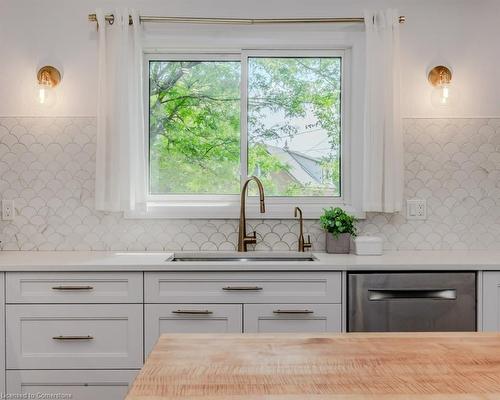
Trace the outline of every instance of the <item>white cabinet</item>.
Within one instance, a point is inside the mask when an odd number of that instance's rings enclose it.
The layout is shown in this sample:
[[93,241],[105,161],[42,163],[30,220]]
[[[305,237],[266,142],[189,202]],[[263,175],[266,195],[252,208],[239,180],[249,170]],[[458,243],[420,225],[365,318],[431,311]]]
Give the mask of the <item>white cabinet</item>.
[[145,304],[145,355],[149,354],[161,334],[166,333],[242,333],[242,306],[238,304]]
[[286,272],[267,271],[263,272],[145,272],[145,353],[149,354],[161,333],[216,333],[233,332],[334,332],[341,331],[342,323],[341,303],[342,295],[341,272]]
[[[22,398],[70,398],[74,400],[122,400],[126,395],[129,386],[143,364],[143,272],[14,272],[6,275],[6,294],[1,296],[2,302],[6,297],[9,303],[5,307],[6,323],[6,346],[0,347],[1,351],[6,347],[8,353],[0,359],[7,362],[7,392],[28,396]],[[36,397],[27,397],[32,393]]]
[[6,297],[7,303],[134,303],[143,303],[143,285],[142,272],[122,272],[118,273],[110,272],[31,272],[7,273],[6,290]]
[[8,393],[23,395],[33,394],[36,397],[20,397],[18,398],[89,400],[123,400],[127,394],[129,386],[139,371],[116,371],[112,370],[102,371],[80,370],[67,371],[55,370],[48,371],[8,371],[7,376],[7,389]]
[[[6,381],[8,393],[26,393],[68,394],[74,400],[120,400],[125,397],[129,384],[143,364],[144,355],[149,353],[162,333],[332,332],[341,330],[342,276],[340,272],[316,271],[288,272],[271,271],[191,272],[166,272],[11,272],[0,275],[0,343],[5,343],[0,348],[0,392],[4,392]],[[4,326],[2,316],[7,316]]]
[[296,332],[302,333],[321,332],[341,332],[341,304],[252,304],[244,306],[244,331],[248,333],[280,333],[287,332],[291,333]]
[[152,272],[145,274],[145,303],[152,303],[341,303],[341,273],[337,272]]
[[6,310],[7,326],[7,369],[58,369],[141,368],[143,359],[142,344],[142,305],[137,304],[123,305],[8,305]]
[[493,331],[500,332],[500,272],[486,271],[482,273],[483,280],[482,281],[482,325],[483,331]]

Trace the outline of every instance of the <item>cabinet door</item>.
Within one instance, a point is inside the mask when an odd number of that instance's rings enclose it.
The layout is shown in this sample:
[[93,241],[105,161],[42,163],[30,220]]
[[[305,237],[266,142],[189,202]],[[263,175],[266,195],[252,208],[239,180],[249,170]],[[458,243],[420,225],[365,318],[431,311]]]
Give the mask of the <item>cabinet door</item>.
[[242,306],[238,304],[232,304],[228,305],[220,304],[147,304],[145,307],[145,348],[146,356],[150,352],[161,334],[166,333],[242,333]]
[[500,272],[486,271],[481,275],[483,276],[482,289],[482,307],[483,331],[491,331],[500,332]]
[[142,342],[143,327],[142,305],[137,304],[121,305],[7,305],[7,365],[9,369],[98,369],[141,368],[143,359]]
[[66,370],[36,371],[8,371],[7,376],[7,387],[8,393],[23,395],[33,394],[34,397],[23,397],[21,398],[88,400],[123,400],[127,394],[129,386],[132,382],[138,372],[129,370],[118,371],[108,370],[104,371],[92,370],[76,370],[70,371]]
[[255,304],[253,305],[244,305],[244,333],[276,333],[283,332],[300,333],[323,332],[341,332],[341,304],[263,304],[259,305]]

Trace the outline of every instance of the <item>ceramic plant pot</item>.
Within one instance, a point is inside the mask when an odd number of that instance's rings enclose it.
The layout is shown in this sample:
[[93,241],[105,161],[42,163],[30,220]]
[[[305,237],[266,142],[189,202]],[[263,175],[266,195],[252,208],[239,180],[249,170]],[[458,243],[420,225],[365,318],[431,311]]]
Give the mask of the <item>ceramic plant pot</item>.
[[335,238],[332,233],[326,231],[326,252],[334,254],[348,254],[350,251],[350,234],[346,233],[340,234]]

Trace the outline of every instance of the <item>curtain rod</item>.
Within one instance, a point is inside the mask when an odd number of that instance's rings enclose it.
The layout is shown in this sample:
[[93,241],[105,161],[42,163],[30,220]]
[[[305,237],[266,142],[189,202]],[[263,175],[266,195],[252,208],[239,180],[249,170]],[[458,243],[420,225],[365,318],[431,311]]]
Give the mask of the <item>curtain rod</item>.
[[[255,19],[239,18],[216,18],[194,17],[177,17],[155,16],[140,16],[140,22],[159,22],[182,23],[207,24],[241,24],[245,25],[262,24],[279,24],[302,23],[364,23],[364,17],[344,17],[328,18],[324,17],[316,18],[301,18],[267,19],[259,18]],[[114,23],[114,14],[105,15],[105,19],[110,25]],[[97,17],[95,13],[87,15],[90,22],[97,22]],[[406,20],[406,16],[399,16],[399,23],[404,23]],[[132,17],[129,15],[129,24],[132,24]]]

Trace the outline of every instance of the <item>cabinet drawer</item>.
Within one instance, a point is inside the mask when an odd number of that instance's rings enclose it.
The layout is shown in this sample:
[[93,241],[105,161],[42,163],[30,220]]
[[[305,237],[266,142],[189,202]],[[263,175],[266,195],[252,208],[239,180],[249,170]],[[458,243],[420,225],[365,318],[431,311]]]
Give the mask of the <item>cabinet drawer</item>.
[[145,346],[146,356],[150,352],[161,334],[166,333],[242,333],[242,306],[234,304],[147,304],[145,307]]
[[139,371],[119,371],[107,370],[108,371],[87,370],[79,371],[55,370],[49,371],[8,371],[7,376],[7,392],[22,395],[32,394],[36,397],[21,397],[19,398],[48,399],[94,400],[123,400],[127,394],[129,386]]
[[7,369],[63,369],[138,368],[142,367],[142,305],[8,305],[6,310],[7,330]]
[[314,332],[341,332],[341,304],[260,304],[258,305],[244,305],[244,331],[247,333],[266,333],[289,332],[301,333]]
[[33,272],[7,273],[6,298],[8,303],[143,303],[143,294],[142,273],[138,272],[113,273],[101,272],[37,272]]
[[333,272],[239,272],[230,273],[222,272],[211,272],[207,273],[191,272],[182,273],[172,272],[153,272],[145,274],[145,298],[147,303],[289,303],[341,303],[341,273]]

